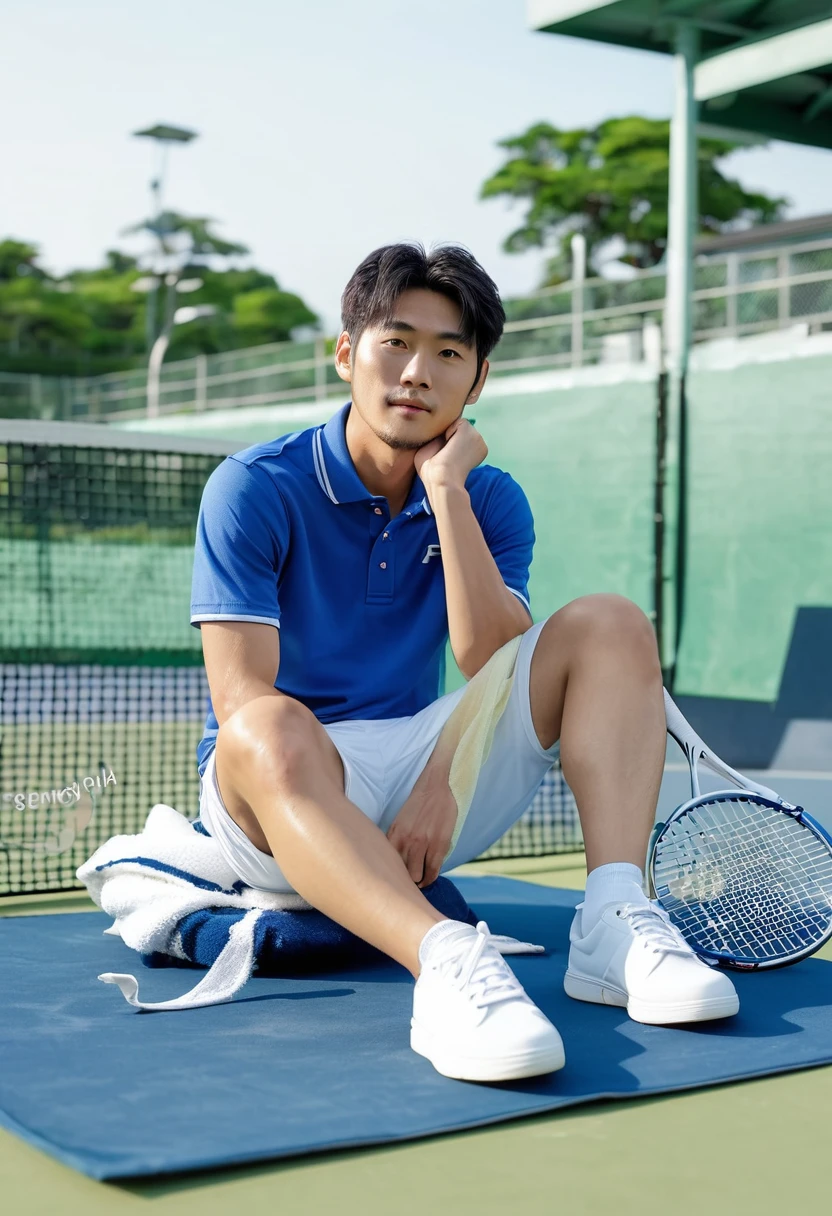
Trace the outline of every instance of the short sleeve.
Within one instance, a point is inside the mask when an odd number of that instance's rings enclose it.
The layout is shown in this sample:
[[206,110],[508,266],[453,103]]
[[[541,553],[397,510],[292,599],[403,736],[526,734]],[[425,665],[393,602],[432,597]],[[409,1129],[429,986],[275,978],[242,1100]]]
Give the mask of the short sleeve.
[[249,621],[279,626],[280,616],[277,588],[282,556],[288,549],[289,521],[280,493],[263,471],[229,456],[213,471],[204,488],[198,516],[193,568],[190,623],[199,629],[202,621],[221,620]]
[[494,482],[486,499],[484,516],[481,522],[484,538],[507,587],[525,606],[531,615],[528,585],[535,538],[533,517],[530,505],[523,489],[508,473],[500,471],[500,476]]

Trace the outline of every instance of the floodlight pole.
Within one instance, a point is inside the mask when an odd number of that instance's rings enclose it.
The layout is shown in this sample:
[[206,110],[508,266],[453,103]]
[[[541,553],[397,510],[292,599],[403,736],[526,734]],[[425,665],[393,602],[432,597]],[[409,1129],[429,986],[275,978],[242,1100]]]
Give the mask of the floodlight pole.
[[158,417],[159,410],[161,367],[170,341],[170,337],[173,329],[177,286],[180,275],[175,272],[165,276],[167,291],[164,300],[164,311],[161,329],[155,339],[149,355],[147,381],[147,417]]
[[[154,142],[158,152],[158,170],[150,182],[152,201],[152,218],[157,221],[162,215],[164,181],[167,167],[169,140],[155,138]],[[152,352],[157,338],[156,320],[157,316],[158,280],[154,274],[154,284],[148,293],[146,315],[146,343],[148,350]],[[159,233],[157,237],[160,251],[160,265],[162,264],[164,255],[163,235]]]
[[668,687],[672,690],[680,641],[684,593],[686,521],[685,516],[687,444],[686,380],[692,333],[694,235],[698,216],[697,179],[697,106],[694,90],[694,74],[699,48],[698,30],[691,24],[680,22],[677,27],[674,61],[674,105],[670,131],[667,267],[665,313],[665,365],[669,375],[667,444],[665,455],[666,488],[664,508],[665,568],[667,572],[662,617],[672,628],[663,630],[662,668],[668,672]]
[[155,419],[159,414],[160,382],[161,368],[170,340],[170,330],[164,330],[156,339],[151,350],[148,365],[147,385],[146,396],[147,400],[146,417]]
[[698,210],[697,199],[697,162],[696,105],[693,80],[698,48],[698,31],[692,25],[682,24],[678,27],[674,63],[674,106],[670,129],[670,154],[665,332],[666,357],[667,366],[674,378],[682,378],[686,375],[691,336],[694,232]]
[[163,327],[153,345],[149,358],[146,397],[147,401],[146,415],[149,419],[159,417],[161,369],[167,351],[174,326],[204,316],[212,315],[216,310],[214,305],[203,305],[195,308],[183,309],[175,309],[175,293],[179,290],[197,290],[203,284],[200,279],[182,280],[177,272],[166,275],[166,283],[168,287],[167,304]]
[[[162,212],[163,187],[167,161],[168,142],[164,141],[157,141],[156,145],[159,153],[159,170],[151,181],[152,208],[152,215],[154,219],[161,216]],[[148,349],[152,350],[156,335],[156,326],[158,283],[156,280],[148,295],[146,318],[146,342]]]
[[[143,130],[133,132],[135,137],[150,138],[156,146],[159,154],[158,171],[150,183],[154,210],[151,220],[157,224],[156,233],[159,244],[160,257],[163,263],[165,254],[164,233],[159,227],[162,218],[163,188],[167,166],[168,150],[171,143],[188,143],[198,136],[196,132],[169,124],[158,123],[154,126]],[[146,311],[146,342],[148,350],[151,350],[156,339],[157,287],[155,283],[149,293]],[[159,274],[165,273],[163,267]]]
[[586,237],[581,233],[575,233],[571,239],[572,267],[572,300],[571,367],[581,367],[583,363],[584,347],[584,286],[586,275]]

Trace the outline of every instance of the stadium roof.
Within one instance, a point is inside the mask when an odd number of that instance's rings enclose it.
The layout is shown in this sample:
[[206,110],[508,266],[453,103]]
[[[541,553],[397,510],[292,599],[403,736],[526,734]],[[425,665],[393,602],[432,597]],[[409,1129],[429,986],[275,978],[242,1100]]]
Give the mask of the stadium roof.
[[694,75],[695,96],[699,104],[699,122],[817,147],[832,148],[832,11],[829,0],[527,0],[527,21],[533,29],[662,53],[673,53],[680,23],[697,28],[700,52]]

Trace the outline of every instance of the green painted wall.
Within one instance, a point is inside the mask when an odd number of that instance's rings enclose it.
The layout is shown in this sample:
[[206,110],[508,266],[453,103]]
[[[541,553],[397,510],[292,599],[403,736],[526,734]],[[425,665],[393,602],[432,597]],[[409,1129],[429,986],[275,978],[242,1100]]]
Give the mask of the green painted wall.
[[[797,607],[832,604],[832,356],[818,356],[690,375],[690,421],[688,595],[676,689],[681,693],[770,701],[776,696]],[[626,595],[648,612],[652,607],[653,530],[656,388],[654,383],[631,381],[612,386],[584,387],[481,398],[473,412],[489,447],[488,461],[510,471],[526,491],[535,514],[537,541],[531,579],[532,614],[538,621],[579,595],[606,590]],[[283,423],[236,423],[230,435],[244,446],[319,422],[320,414]],[[448,689],[457,687],[461,678],[449,663]],[[197,434],[186,417],[182,433]]]

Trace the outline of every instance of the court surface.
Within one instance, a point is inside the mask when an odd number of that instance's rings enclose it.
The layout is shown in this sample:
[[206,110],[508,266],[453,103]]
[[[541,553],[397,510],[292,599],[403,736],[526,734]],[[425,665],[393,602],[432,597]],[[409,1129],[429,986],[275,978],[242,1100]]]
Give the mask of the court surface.
[[[832,1105],[832,1066],[665,1097],[604,1103],[498,1126],[377,1149],[341,1152],[291,1161],[195,1174],[141,1184],[100,1183],[74,1172],[0,1129],[0,1178],[4,1212],[29,1216],[58,1212],[65,1216],[119,1216],[133,1211],[205,1216],[234,1211],[246,1216],[331,1213],[351,1216],[414,1216],[443,1211],[456,1216],[488,1216],[507,1213],[638,1216],[659,1206],[683,1216],[792,1212],[827,1197],[828,1116]],[[551,885],[581,888],[585,877],[582,855],[472,863],[459,872],[501,873]],[[93,908],[85,892],[0,900],[0,914],[18,916]],[[832,943],[820,955],[832,960]]]

